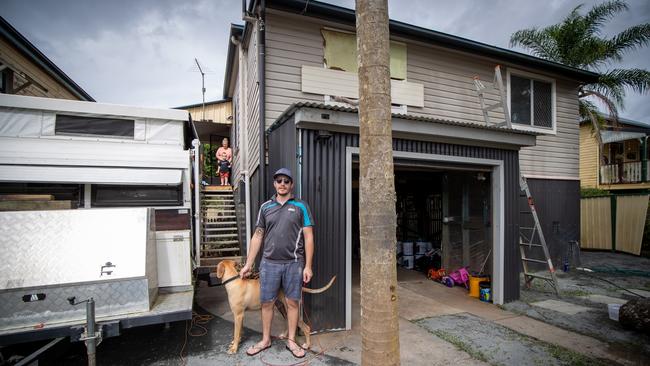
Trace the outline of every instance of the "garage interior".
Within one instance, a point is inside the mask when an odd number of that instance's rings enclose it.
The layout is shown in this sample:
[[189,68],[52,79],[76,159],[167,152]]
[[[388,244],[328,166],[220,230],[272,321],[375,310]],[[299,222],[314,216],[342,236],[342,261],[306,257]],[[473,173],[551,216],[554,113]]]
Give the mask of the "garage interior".
[[[396,197],[397,226],[396,231],[398,264],[397,281],[405,281],[426,278],[427,271],[431,268],[438,269],[443,268],[449,272],[465,266],[469,273],[480,273],[491,276],[493,263],[491,259],[493,245],[491,167],[472,165],[396,160],[394,166]],[[352,274],[353,309],[352,320],[353,327],[358,324],[359,309],[360,263],[359,210],[359,164],[355,161],[352,168]],[[412,243],[412,265],[404,248],[411,245],[403,243]],[[428,256],[418,249],[426,246],[419,243],[431,243],[426,245]]]

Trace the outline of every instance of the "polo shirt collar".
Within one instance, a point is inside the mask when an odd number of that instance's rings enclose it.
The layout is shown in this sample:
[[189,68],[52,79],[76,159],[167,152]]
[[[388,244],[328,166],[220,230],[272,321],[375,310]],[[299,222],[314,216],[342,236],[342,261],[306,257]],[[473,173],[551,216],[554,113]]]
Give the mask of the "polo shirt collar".
[[[274,194],[271,199],[272,199],[272,201],[283,206],[284,204],[280,204],[277,200],[277,194]],[[288,202],[296,199],[295,198],[292,194],[291,196],[286,202],[285,200],[285,205]]]

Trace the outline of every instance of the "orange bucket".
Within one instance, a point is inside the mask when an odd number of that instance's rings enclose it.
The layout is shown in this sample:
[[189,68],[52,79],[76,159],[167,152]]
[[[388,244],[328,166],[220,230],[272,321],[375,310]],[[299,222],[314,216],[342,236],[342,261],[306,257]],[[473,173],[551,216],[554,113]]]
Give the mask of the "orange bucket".
[[469,280],[469,296],[476,298],[479,298],[480,288],[480,283],[483,282],[488,281],[490,280],[489,276],[484,275],[482,276],[474,276],[470,275]]

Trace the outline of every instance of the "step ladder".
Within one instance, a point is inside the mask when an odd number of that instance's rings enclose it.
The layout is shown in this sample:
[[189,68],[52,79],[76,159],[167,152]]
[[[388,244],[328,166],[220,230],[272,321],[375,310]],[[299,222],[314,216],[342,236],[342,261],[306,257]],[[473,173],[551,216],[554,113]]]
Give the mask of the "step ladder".
[[201,211],[200,266],[213,266],[219,261],[227,258],[240,257],[240,246],[236,208],[232,188],[228,186],[219,186],[213,187],[209,186],[202,189],[201,196]]
[[[479,98],[480,104],[487,127],[491,125],[489,114],[488,112],[495,109],[502,108],[505,121],[503,122],[492,124],[494,126],[505,126],[509,128],[512,127],[510,114],[508,108],[506,90],[503,83],[500,66],[496,64],[495,69],[495,75],[491,87],[486,87],[481,81],[478,75],[473,77],[474,84]],[[485,91],[496,90],[499,96],[500,101],[492,104],[486,105],[485,96]]]
[[[559,297],[559,287],[556,276],[554,267],[547,247],[546,242],[536,210],[534,201],[532,197],[525,177],[520,176],[520,188],[525,194],[529,211],[521,211],[520,213],[524,215],[530,215],[533,221],[532,226],[525,226],[520,222],[519,246],[524,273],[525,283],[528,288],[530,288],[533,280],[537,279],[548,282]],[[529,267],[529,263],[537,263],[547,266],[549,274],[548,276],[532,273]],[[526,255],[526,248],[529,254],[542,251],[546,260],[536,259],[530,257]]]

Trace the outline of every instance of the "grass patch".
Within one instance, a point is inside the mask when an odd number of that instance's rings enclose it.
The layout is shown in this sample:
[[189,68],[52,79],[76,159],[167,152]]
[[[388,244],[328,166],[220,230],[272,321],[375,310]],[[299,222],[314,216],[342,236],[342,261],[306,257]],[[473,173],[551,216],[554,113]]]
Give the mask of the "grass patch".
[[564,290],[560,291],[560,295],[562,296],[575,297],[586,296],[591,295],[591,292],[578,289],[573,289],[575,290]]
[[471,347],[468,343],[464,342],[461,338],[457,336],[441,330],[436,330],[434,331],[430,331],[431,333],[453,345],[460,350],[465,352],[475,359],[488,363],[489,363],[487,356],[483,353]]
[[592,358],[586,356],[566,348],[559,346],[547,343],[546,347],[548,351],[553,357],[561,362],[566,365],[573,366],[604,366],[612,363],[608,362],[606,363],[600,360]]

